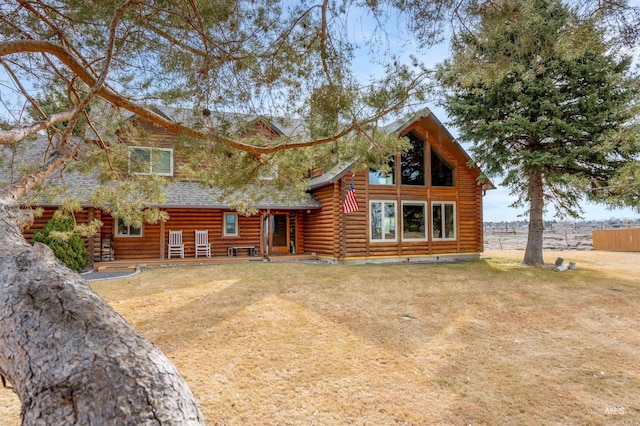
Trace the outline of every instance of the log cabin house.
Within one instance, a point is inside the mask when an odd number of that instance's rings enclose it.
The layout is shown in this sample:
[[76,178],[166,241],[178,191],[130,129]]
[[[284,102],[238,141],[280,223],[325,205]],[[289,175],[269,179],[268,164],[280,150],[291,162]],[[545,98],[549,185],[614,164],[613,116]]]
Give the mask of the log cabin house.
[[[242,216],[221,201],[217,189],[204,188],[196,182],[181,181],[173,156],[172,146],[178,136],[149,123],[137,122],[155,139],[156,147],[132,146],[130,154],[146,160],[149,169],[138,172],[162,174],[172,181],[166,189],[166,202],[160,207],[169,214],[168,222],[145,224],[139,228],[127,226],[121,221],[88,205],[75,218],[81,222],[98,218],[103,224],[99,232],[86,240],[95,261],[127,260],[132,262],[196,257],[196,230],[206,230],[209,247],[205,254],[212,257],[245,256],[286,256],[296,254],[310,254],[329,262],[417,262],[476,259],[483,250],[483,229],[482,198],[485,190],[494,188],[490,182],[479,183],[480,170],[469,165],[470,157],[434,115],[427,109],[419,114],[387,126],[387,130],[410,140],[412,147],[406,154],[389,159],[390,173],[383,175],[375,171],[355,172],[351,164],[338,164],[330,170],[315,170],[310,179],[308,198],[289,206],[268,201],[254,207],[259,212],[251,216]],[[24,236],[30,239],[35,229],[41,229],[58,206],[42,204],[45,213]],[[171,231],[181,231],[183,251],[171,255],[169,244]],[[95,184],[89,177],[73,175],[66,179],[71,186],[90,188]],[[351,186],[358,206],[356,211],[343,213],[343,203]],[[277,134],[282,131],[276,124],[257,119],[258,124]],[[173,109],[158,110],[168,118],[179,120]]]

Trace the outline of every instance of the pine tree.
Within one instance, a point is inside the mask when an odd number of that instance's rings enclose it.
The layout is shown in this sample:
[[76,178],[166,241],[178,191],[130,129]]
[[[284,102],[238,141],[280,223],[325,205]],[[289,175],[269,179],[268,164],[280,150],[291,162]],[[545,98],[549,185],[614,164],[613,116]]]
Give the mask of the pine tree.
[[518,198],[516,206],[528,205],[529,227],[524,263],[530,265],[544,264],[542,252],[543,212],[550,202],[554,205],[558,214],[579,217],[581,199],[593,189],[607,184],[621,166],[634,158],[640,150],[636,133],[627,132],[627,138],[618,137],[619,131],[633,118],[631,106],[638,96],[636,77],[630,73],[631,58],[613,54],[596,20],[581,20],[574,10],[559,0],[505,0],[476,11],[477,26],[453,39],[453,57],[439,67],[439,79],[447,89],[446,108],[463,141],[473,142],[472,157],[488,176],[503,176],[504,182]]
[[82,238],[74,228],[74,224],[73,219],[69,216],[64,216],[60,217],[53,217],[45,225],[41,231],[36,231],[32,239],[33,243],[40,242],[50,247],[57,258],[61,260],[68,268],[78,272],[82,272],[87,263],[89,257],[87,248]]

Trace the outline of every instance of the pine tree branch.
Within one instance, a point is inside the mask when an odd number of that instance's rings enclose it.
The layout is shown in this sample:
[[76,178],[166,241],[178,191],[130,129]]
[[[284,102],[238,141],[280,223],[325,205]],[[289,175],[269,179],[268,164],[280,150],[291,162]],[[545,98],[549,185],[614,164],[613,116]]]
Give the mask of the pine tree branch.
[[57,147],[49,156],[46,162],[35,170],[21,178],[14,183],[7,186],[0,191],[0,200],[5,200],[9,202],[15,202],[24,196],[35,187],[41,184],[49,177],[60,167],[67,161],[74,157],[79,152],[79,145],[75,144],[64,143]]
[[[259,154],[268,154],[280,151],[315,146],[333,142],[361,128],[365,125],[375,122],[403,105],[405,99],[401,99],[367,118],[357,122],[353,122],[341,131],[329,137],[303,142],[281,143],[276,145],[264,147],[255,146],[215,134],[213,129],[209,129],[209,132],[200,131],[168,119],[144,107],[137,104],[106,86],[101,86],[96,91],[96,95],[104,99],[117,107],[122,108],[140,117],[168,130],[190,137],[209,141],[226,145],[237,150]],[[30,40],[14,40],[0,43],[0,56],[19,53],[43,53],[52,55],[65,64],[81,81],[92,87],[96,85],[96,79],[72,54],[69,50],[50,42]],[[419,85],[424,76],[420,76],[407,85],[407,93]]]

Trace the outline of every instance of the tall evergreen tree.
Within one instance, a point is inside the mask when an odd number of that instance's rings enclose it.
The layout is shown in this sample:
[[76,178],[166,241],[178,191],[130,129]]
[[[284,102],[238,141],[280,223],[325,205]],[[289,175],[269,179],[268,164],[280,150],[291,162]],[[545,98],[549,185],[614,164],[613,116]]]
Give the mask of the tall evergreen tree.
[[627,138],[618,137],[620,130],[634,118],[632,106],[638,95],[638,80],[630,71],[631,59],[613,53],[597,18],[581,20],[576,11],[559,0],[502,0],[472,11],[471,15],[478,19],[468,30],[454,37],[452,58],[439,66],[438,77],[447,90],[445,106],[462,139],[473,143],[472,151],[474,159],[488,176],[504,176],[504,182],[517,197],[516,206],[528,205],[529,227],[524,263],[530,265],[544,265],[542,250],[543,212],[549,203],[555,205],[557,214],[579,217],[581,199],[596,188],[607,185],[618,169],[636,156],[640,150],[636,132],[626,132]]

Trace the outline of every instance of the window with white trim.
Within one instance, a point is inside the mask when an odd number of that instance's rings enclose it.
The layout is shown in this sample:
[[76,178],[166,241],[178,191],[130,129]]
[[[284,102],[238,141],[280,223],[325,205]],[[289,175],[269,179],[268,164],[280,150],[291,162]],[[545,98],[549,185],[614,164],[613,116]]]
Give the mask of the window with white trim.
[[418,240],[423,241],[427,240],[427,231],[428,227],[427,222],[427,210],[426,203],[420,202],[402,202],[402,239],[407,241]]
[[131,147],[129,154],[129,171],[134,174],[146,175],[153,174],[164,176],[173,176],[173,149],[167,148],[133,147]]
[[371,241],[385,242],[397,240],[396,219],[396,201],[370,201],[370,237]]
[[231,212],[225,212],[224,215],[224,236],[238,236],[238,214]]
[[455,203],[447,202],[432,202],[432,238],[435,240],[456,240],[456,234]]
[[120,237],[142,237],[142,227],[138,227],[134,225],[128,224],[122,219],[118,218],[116,222],[117,229],[116,230],[116,235]]

